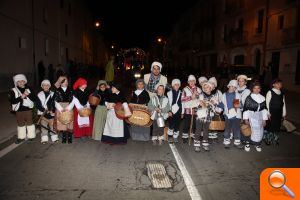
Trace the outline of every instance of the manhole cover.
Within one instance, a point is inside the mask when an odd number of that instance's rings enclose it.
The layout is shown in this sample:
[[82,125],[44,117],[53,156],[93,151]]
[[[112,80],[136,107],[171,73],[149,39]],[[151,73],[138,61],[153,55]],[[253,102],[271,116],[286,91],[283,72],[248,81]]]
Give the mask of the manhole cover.
[[168,176],[167,175],[165,168],[162,164],[156,163],[148,163],[147,166],[147,170],[149,179],[150,179],[152,184],[154,188],[170,188],[172,187],[171,182]]

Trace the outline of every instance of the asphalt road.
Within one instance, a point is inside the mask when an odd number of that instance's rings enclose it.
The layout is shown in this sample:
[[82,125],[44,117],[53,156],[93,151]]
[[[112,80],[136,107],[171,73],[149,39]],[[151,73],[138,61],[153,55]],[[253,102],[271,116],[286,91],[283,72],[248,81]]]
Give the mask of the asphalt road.
[[[89,140],[77,140],[72,144],[53,144],[41,145],[38,139],[32,142],[25,142],[4,156],[0,160],[0,199],[11,200],[9,199],[28,200],[41,199],[45,200],[64,199],[82,199],[86,200],[93,199],[176,199],[191,199],[182,176],[168,143],[161,146],[154,146],[150,143],[129,141],[127,145],[121,146],[112,146]],[[195,153],[192,147],[181,143],[176,145],[179,153],[202,198],[206,200],[214,199],[218,200],[259,199],[259,175],[264,168],[271,167],[300,167],[300,148],[298,135],[285,133],[281,135],[280,147],[263,146],[263,151],[259,154],[253,147],[249,153],[233,148],[227,150],[223,148],[222,142],[213,144],[210,152]],[[147,175],[146,164],[150,162],[157,162],[164,165],[174,187],[167,189],[154,189]]]

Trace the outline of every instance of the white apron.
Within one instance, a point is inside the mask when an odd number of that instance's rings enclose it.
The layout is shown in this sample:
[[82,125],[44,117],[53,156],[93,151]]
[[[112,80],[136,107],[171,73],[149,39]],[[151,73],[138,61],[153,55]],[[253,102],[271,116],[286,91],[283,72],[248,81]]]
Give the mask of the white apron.
[[249,120],[251,128],[252,133],[251,136],[251,140],[255,142],[260,142],[262,140],[264,131],[263,124],[263,114],[260,110],[259,112],[251,112],[250,117],[249,115]]
[[107,119],[106,121],[104,130],[103,135],[111,137],[124,137],[124,124],[123,120],[120,120],[120,119],[116,117],[115,110],[113,109],[109,109],[107,113]]

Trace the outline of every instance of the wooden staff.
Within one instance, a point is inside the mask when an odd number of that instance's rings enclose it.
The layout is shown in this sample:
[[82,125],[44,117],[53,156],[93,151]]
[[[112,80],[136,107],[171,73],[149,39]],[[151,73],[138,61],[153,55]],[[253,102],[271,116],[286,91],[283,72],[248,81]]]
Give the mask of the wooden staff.
[[191,142],[192,138],[191,140],[192,135],[193,121],[194,116],[193,109],[192,107],[191,110],[191,119],[189,133],[189,147],[191,144]]

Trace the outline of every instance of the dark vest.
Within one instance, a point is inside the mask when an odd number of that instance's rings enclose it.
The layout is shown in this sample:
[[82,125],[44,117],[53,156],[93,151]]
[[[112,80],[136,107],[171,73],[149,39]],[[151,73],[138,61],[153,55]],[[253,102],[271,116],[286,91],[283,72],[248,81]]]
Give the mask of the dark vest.
[[272,89],[271,91],[271,95],[270,106],[270,110],[276,109],[277,110],[282,110],[284,104],[283,99],[283,92],[280,93],[282,94],[277,95],[279,94],[276,94]]

